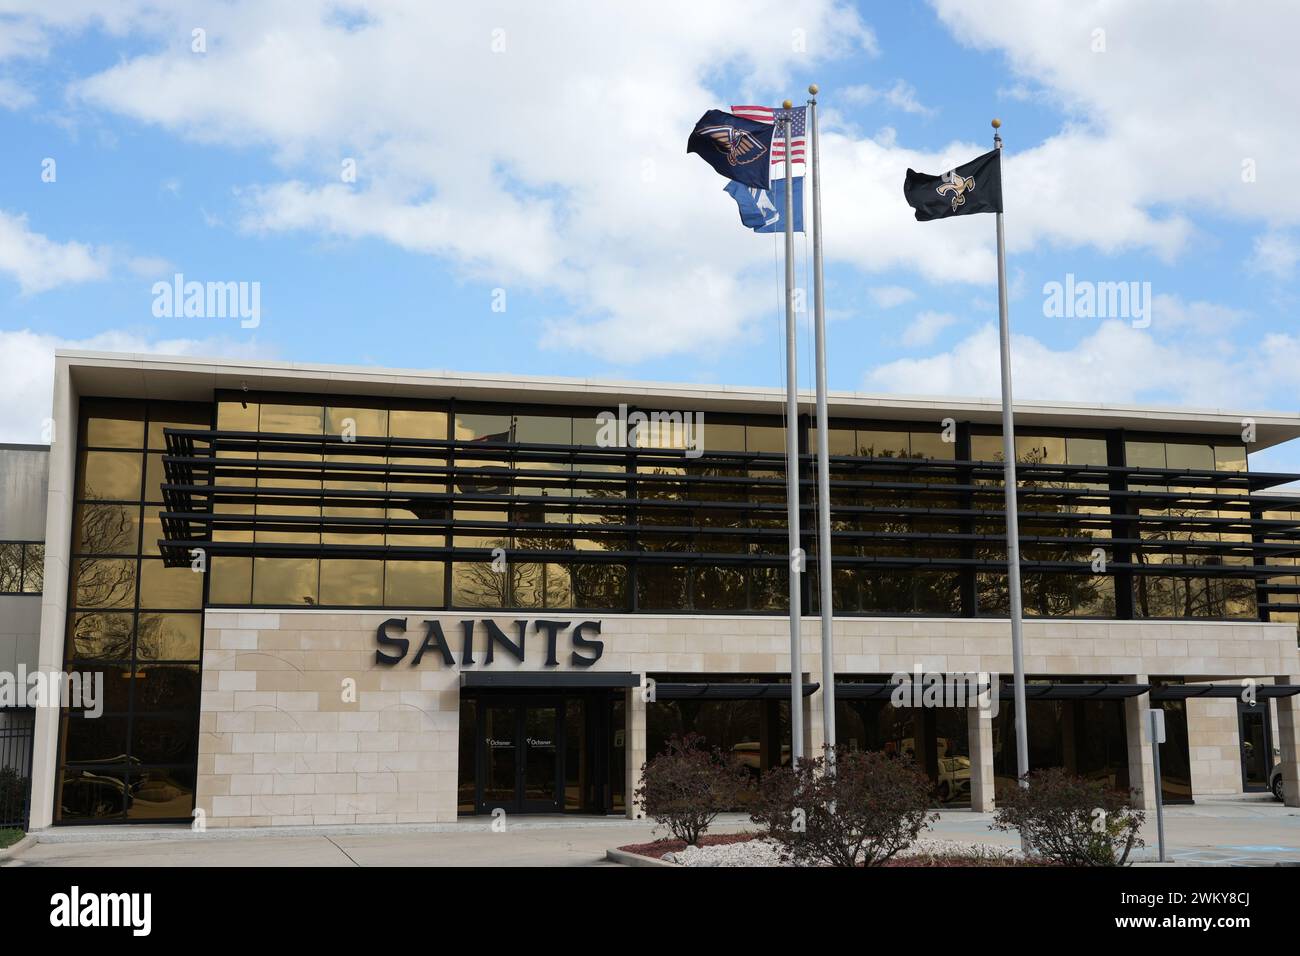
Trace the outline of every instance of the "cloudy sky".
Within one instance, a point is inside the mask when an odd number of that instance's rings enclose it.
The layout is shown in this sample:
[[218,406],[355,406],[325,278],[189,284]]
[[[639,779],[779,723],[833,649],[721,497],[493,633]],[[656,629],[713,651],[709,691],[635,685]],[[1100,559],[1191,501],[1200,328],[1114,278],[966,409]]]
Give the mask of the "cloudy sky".
[[[915,223],[900,191],[907,167],[938,174],[989,149],[992,116],[1004,120],[1006,217],[1017,397],[1291,411],[1300,407],[1300,326],[1295,319],[1300,233],[1300,133],[1294,99],[1300,76],[1286,2],[1216,0],[963,0],[601,3],[533,3],[0,0],[0,441],[36,441],[48,407],[50,353],[58,346],[484,371],[779,385],[783,368],[777,238],[744,231],[722,180],[683,148],[691,125],[705,109],[803,98],[808,82],[821,84],[831,387],[875,392],[996,396],[998,387],[993,217]],[[152,285],[179,272],[188,280],[260,283],[261,324],[244,329],[236,318],[156,318]],[[1044,288],[1065,281],[1137,283],[1144,311],[1114,318],[1052,316]],[[1300,452],[1262,454],[1253,466],[1300,471]],[[798,236],[798,276],[807,283],[808,245]]]

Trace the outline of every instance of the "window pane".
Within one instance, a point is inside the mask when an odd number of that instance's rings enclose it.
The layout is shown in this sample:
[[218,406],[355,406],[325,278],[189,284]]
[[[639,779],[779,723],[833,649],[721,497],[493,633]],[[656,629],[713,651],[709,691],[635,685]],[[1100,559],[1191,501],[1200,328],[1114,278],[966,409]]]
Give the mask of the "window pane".
[[83,426],[83,446],[140,449],[144,443],[144,408],[143,403],[87,400],[81,403],[81,415]]
[[83,769],[69,767],[60,773],[59,794],[56,816],[57,820],[70,822],[79,820],[121,817],[124,809],[127,787],[124,770],[106,770],[101,767]]
[[455,416],[455,439],[460,441],[473,440],[508,441],[512,440],[512,421],[510,415],[460,413]]
[[[196,664],[150,664],[139,665],[136,671],[134,706],[137,714],[144,712],[186,711],[198,709],[200,682],[200,666]],[[159,757],[149,756],[146,762],[177,762]],[[133,757],[143,757],[138,753],[134,753]]]
[[910,456],[910,438],[909,433],[901,431],[869,430],[859,429],[857,433],[858,453],[865,457],[878,457],[905,458]]
[[1003,440],[1001,435],[994,435],[972,434],[971,439],[971,460],[980,461],[1004,461]]
[[356,559],[321,559],[320,584],[321,603],[328,606],[365,607],[376,607],[382,605],[384,563],[380,560]]
[[72,574],[74,598],[77,608],[132,608],[135,603],[136,559],[125,559],[84,558],[75,561]]
[[164,429],[169,428],[192,429],[210,429],[212,410],[210,405],[201,403],[194,404],[175,402],[155,402],[150,404],[148,432],[149,448],[163,451],[166,447]]
[[140,501],[141,495],[142,463],[140,454],[127,452],[105,452],[91,451],[82,453],[80,464],[81,471],[80,478],[79,497],[85,499]]
[[1167,442],[1166,447],[1166,457],[1169,468],[1196,469],[1213,469],[1215,463],[1213,446],[1207,443],[1185,443]]
[[389,432],[392,437],[444,440],[447,438],[447,416],[445,412],[393,408],[389,414]]
[[64,759],[69,762],[125,763],[127,748],[126,744],[127,720],[125,716],[103,715],[97,718],[67,717],[65,721]]
[[316,405],[265,404],[261,406],[259,425],[260,431],[318,435],[323,433],[324,417],[324,408]]
[[202,606],[203,574],[194,570],[189,566],[167,568],[161,560],[143,560],[141,567],[140,607],[164,609],[178,608],[198,608]]
[[148,454],[144,484],[144,500],[148,502],[162,502],[162,484],[167,480],[164,471],[162,454]]
[[1164,443],[1152,442],[1127,441],[1126,446],[1126,464],[1131,467],[1160,468],[1166,467],[1165,448]]
[[331,435],[343,435],[350,419],[352,425],[350,432],[354,437],[363,438],[384,437],[388,435],[388,411],[381,408],[349,407],[331,407],[326,410],[325,433]]
[[21,589],[22,561],[22,545],[18,543],[0,543],[0,593],[18,593]]
[[1043,436],[1028,436],[1016,435],[1017,462],[1028,463],[1064,464],[1066,455],[1066,441],[1063,437]]
[[384,606],[438,608],[443,607],[445,568],[444,562],[422,561],[388,561],[385,568],[384,583]]
[[28,543],[23,547],[23,585],[22,589],[24,593],[41,593],[43,586],[43,577],[45,550],[44,544]]
[[1247,456],[1245,446],[1241,445],[1215,445],[1214,449],[1215,463],[1216,470],[1233,471],[1247,471]]
[[260,404],[255,402],[235,401],[219,401],[217,409],[217,427],[221,430],[254,432],[258,430],[259,422]]
[[317,605],[318,573],[318,560],[309,558],[254,558],[253,603],[260,605]]
[[171,614],[141,613],[139,617],[137,647],[137,660],[174,660],[187,661],[198,660],[201,655],[201,616],[197,614]]
[[1108,465],[1107,442],[1103,439],[1069,437],[1066,441],[1066,460],[1068,464],[1083,465]]
[[125,817],[132,820],[190,819],[194,806],[195,774],[193,768],[181,769],[165,769],[133,770],[131,776],[131,801]]
[[525,443],[568,445],[572,443],[572,421],[571,417],[522,415],[516,419],[516,440]]
[[133,723],[131,746],[131,755],[133,762],[148,763],[194,763],[197,758],[197,736],[195,730],[195,721],[190,716],[176,717],[147,717],[135,716]]
[[588,564],[570,566],[570,579],[573,595],[573,607],[587,609],[607,608],[612,609],[625,609],[628,605],[628,574],[626,566],[614,564]]
[[76,550],[83,554],[136,554],[138,546],[138,523],[140,510],[138,506],[81,504],[77,506],[77,519],[74,540]]
[[644,610],[686,610],[689,606],[687,600],[687,568],[683,566],[675,566],[656,564],[643,564],[638,567],[637,574],[638,607]]
[[105,613],[77,613],[73,627],[72,654],[75,659],[129,661],[131,657],[134,628],[134,616],[129,613]]
[[777,426],[746,425],[746,440],[747,450],[753,452],[785,452],[785,428]]
[[697,566],[694,573],[694,606],[699,609],[714,610],[729,610],[744,609],[746,605],[746,579],[743,569],[731,567]]
[[916,458],[946,460],[956,459],[956,441],[945,441],[942,432],[924,432],[914,431],[910,433],[911,457]]
[[209,603],[216,604],[242,605],[251,603],[252,571],[252,559],[245,557],[234,557],[223,556],[213,558],[209,566]]

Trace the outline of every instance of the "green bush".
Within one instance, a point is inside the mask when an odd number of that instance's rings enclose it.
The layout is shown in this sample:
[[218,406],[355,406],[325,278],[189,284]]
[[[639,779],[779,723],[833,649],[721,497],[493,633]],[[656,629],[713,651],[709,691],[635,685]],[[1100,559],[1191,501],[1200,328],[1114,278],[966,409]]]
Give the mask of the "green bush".
[[1019,830],[1029,853],[1057,863],[1075,866],[1125,866],[1133,848],[1144,845],[1139,835],[1145,816],[1142,810],[1131,805],[1130,795],[1107,788],[1100,781],[1088,781],[1059,767],[1030,772],[1025,778],[1028,787],[1018,787],[1000,797],[992,828],[1000,831]]

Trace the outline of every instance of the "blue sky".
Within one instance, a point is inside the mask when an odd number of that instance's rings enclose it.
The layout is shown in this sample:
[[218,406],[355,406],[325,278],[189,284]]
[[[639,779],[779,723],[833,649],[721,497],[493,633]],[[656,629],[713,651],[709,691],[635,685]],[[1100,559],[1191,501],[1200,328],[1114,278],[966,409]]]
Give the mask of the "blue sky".
[[[722,180],[683,148],[693,119],[710,107],[800,99],[808,82],[821,84],[831,387],[912,394],[997,394],[992,216],[916,224],[900,193],[907,166],[936,174],[991,147],[990,117],[1005,122],[1007,227],[1018,397],[1295,411],[1300,347],[1294,314],[1300,133],[1287,121],[1300,71],[1283,33],[1228,1],[1131,5],[1014,0],[662,4],[642,13],[607,5],[480,4],[469,10],[433,4],[124,2],[102,16],[93,4],[0,3],[0,398],[9,409],[0,440],[34,440],[48,407],[48,356],[54,347],[120,348],[388,366],[778,385],[783,367],[775,238],[742,230]],[[260,282],[262,315],[255,330],[225,318],[155,318],[151,285],[178,272],[198,281]],[[1085,280],[1150,283],[1150,321],[1045,316],[1044,283]],[[1261,455],[1256,466],[1300,471],[1300,451]],[[344,160],[357,161],[356,182],[341,181]],[[807,276],[806,243],[798,238],[799,276]],[[44,160],[56,161],[54,182],[41,181]]]

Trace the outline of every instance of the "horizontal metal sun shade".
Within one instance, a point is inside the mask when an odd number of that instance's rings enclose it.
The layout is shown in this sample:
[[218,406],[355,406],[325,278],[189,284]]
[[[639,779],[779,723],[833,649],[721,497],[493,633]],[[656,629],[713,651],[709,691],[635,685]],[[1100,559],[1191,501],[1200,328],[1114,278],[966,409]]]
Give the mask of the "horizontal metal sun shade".
[[[1193,698],[1240,698],[1245,686],[1237,682],[1230,684],[1199,684],[1163,685],[1152,688],[1150,697],[1152,701],[1175,701]],[[1255,699],[1276,699],[1300,694],[1300,685],[1274,684],[1258,683],[1252,686]]]
[[641,674],[628,672],[587,672],[481,671],[467,670],[460,673],[460,684],[463,689],[524,689],[549,690],[613,689],[639,687],[641,683]]
[[[514,560],[679,563],[779,566],[786,564],[784,455],[775,452],[718,452],[692,459],[679,449],[609,448],[486,441],[368,438],[166,428],[161,552],[169,565],[188,564],[190,549],[201,545],[209,555],[489,560],[491,548],[340,543],[292,544],[214,539],[214,532],[275,532],[396,536],[441,533],[509,538]],[[1297,568],[1263,563],[1269,557],[1300,556],[1300,521],[1262,517],[1269,508],[1290,512],[1296,499],[1257,494],[1297,476],[1233,471],[1026,463],[1019,465],[1023,548],[1051,556],[1022,562],[1025,571],[1091,574],[1091,548],[1108,549],[1107,574],[1257,578],[1294,576]],[[833,520],[837,567],[1005,571],[1000,462],[832,456]],[[916,556],[889,552],[922,542],[948,553]],[[632,547],[633,536],[660,539],[661,548]],[[265,513],[285,507],[316,509],[316,515]],[[801,480],[811,510],[812,479]],[[444,491],[405,490],[432,482]],[[801,457],[801,469],[811,474],[811,456]]]
[[[1027,700],[1120,699],[1137,696],[1148,691],[1151,685],[1147,684],[1103,683],[1029,683],[1025,688]],[[887,700],[901,687],[910,690],[909,684],[879,683],[837,682],[835,686],[836,699],[855,700]],[[1014,700],[1014,688],[1008,684],[1002,684],[999,689],[999,700]],[[924,692],[924,685],[914,692],[919,696]],[[973,694],[970,699],[973,705],[976,699]]]
[[[655,700],[670,700],[687,699],[710,700],[790,699],[791,687],[790,683],[698,682],[655,682]],[[820,688],[820,682],[804,682],[801,695],[808,697]]]

